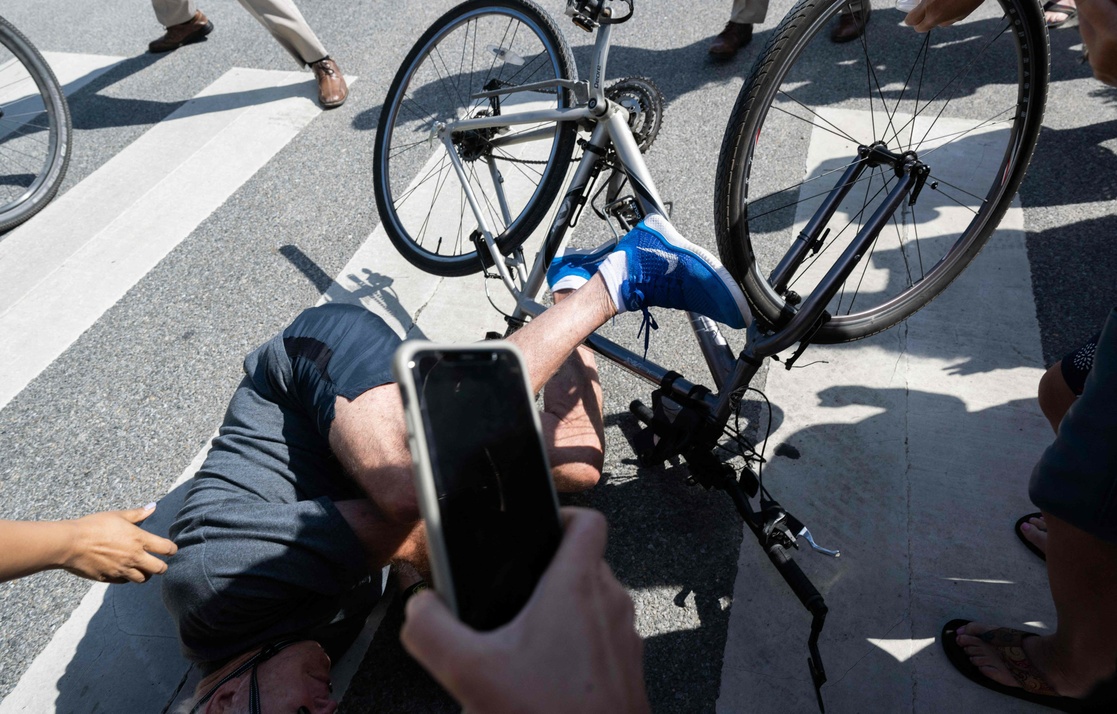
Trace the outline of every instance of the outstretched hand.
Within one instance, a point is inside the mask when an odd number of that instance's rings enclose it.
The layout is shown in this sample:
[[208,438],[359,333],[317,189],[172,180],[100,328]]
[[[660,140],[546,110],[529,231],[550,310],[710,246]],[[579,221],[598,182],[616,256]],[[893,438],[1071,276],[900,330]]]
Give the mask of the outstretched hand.
[[982,0],[923,0],[905,17],[904,22],[920,33],[925,33],[936,27],[943,27],[951,25],[964,19],[968,16],[981,4]]
[[155,505],[128,510],[96,513],[68,522],[72,529],[72,546],[61,567],[72,573],[92,580],[112,583],[145,582],[153,575],[165,572],[168,565],[153,554],[171,556],[177,552],[177,546],[171,541],[142,530],[137,526],[154,512]]
[[634,603],[603,560],[606,538],[606,520],[597,512],[585,509],[563,508],[564,536],[556,555],[528,603],[511,623],[491,632],[476,632],[455,618],[432,591],[421,592],[409,601],[401,639],[404,646],[468,711],[564,713],[576,712],[620,714],[649,711],[643,676],[643,642],[634,629]]

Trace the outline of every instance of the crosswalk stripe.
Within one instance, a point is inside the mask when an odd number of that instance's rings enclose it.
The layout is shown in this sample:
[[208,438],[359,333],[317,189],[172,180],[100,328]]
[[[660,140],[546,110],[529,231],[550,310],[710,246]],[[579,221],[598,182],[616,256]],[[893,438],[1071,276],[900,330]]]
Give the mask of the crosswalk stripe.
[[304,73],[233,68],[0,243],[0,333],[9,337],[0,344],[0,405],[1,409],[318,114],[313,81]]

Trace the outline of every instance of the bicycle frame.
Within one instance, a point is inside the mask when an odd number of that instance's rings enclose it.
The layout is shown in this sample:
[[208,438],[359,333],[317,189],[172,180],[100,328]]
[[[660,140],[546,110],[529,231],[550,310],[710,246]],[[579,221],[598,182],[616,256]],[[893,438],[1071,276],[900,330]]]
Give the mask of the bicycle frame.
[[[460,181],[493,264],[505,286],[516,301],[516,317],[536,316],[546,308],[535,300],[542,289],[547,268],[577,220],[600,169],[602,158],[611,149],[626,175],[643,214],[668,214],[629,126],[626,109],[606,98],[603,86],[613,26],[606,23],[597,28],[589,79],[576,82],[562,79],[476,93],[471,99],[491,98],[549,87],[561,88],[579,95],[578,107],[534,110],[505,115],[478,117],[440,124],[435,128]],[[581,158],[529,273],[525,273],[525,261],[520,248],[505,257],[495,243],[493,230],[469,184],[461,158],[452,144],[456,133],[544,122],[587,122],[594,125]],[[734,396],[747,388],[765,359],[808,338],[823,317],[829,302],[903,199],[921,187],[923,165],[874,146],[861,148],[859,159],[850,164],[819,210],[789,250],[772,276],[776,284],[787,284],[817,241],[822,229],[866,167],[890,163],[904,166],[900,178],[885,200],[819,284],[782,328],[763,334],[750,314],[746,316],[746,342],[737,358],[716,323],[701,315],[689,312],[690,324],[718,391],[703,398],[708,418],[721,429],[735,409]],[[663,385],[672,372],[595,333],[586,342],[596,353],[654,384]],[[504,140],[499,137],[490,140],[493,147],[505,147],[531,140],[550,131],[546,126],[534,132],[518,133]],[[693,395],[696,384],[673,376],[669,386],[678,397]],[[511,222],[494,164],[489,162],[504,220]]]

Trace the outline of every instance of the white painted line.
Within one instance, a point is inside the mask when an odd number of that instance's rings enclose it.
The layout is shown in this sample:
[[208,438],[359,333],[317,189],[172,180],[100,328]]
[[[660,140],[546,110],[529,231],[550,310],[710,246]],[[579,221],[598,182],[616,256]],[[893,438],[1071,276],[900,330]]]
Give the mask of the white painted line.
[[10,337],[0,344],[0,409],[4,406],[318,114],[313,83],[305,73],[234,69],[228,72],[0,243],[0,332]]
[[[4,115],[0,122],[0,138],[5,137],[41,113],[44,106],[34,81],[16,59],[12,58],[0,66],[0,78],[4,78],[0,90],[0,104],[4,110]],[[124,59],[119,57],[68,53],[44,53],[43,57],[50,66],[63,89],[63,93],[68,96],[82,87]]]
[[57,52],[41,52],[44,58],[50,66],[56,77],[63,86],[64,92],[67,96],[80,89],[93,80],[111,69],[115,65],[128,58],[123,57]]

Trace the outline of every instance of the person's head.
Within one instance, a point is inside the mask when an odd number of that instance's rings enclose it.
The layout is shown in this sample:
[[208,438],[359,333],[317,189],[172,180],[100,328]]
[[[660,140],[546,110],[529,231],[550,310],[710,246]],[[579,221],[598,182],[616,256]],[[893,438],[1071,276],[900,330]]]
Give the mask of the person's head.
[[[339,705],[331,698],[330,659],[318,642],[308,640],[287,640],[251,650],[234,659],[204,679],[198,685],[193,712],[200,714],[332,714]],[[257,708],[253,709],[254,687],[256,691]]]
[[1111,0],[1079,0],[1078,7],[1079,29],[1088,52],[1088,58],[1095,77],[1099,80],[1111,86],[1117,86],[1117,5]]

